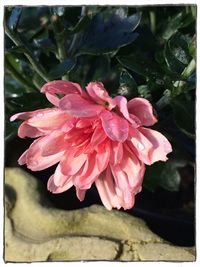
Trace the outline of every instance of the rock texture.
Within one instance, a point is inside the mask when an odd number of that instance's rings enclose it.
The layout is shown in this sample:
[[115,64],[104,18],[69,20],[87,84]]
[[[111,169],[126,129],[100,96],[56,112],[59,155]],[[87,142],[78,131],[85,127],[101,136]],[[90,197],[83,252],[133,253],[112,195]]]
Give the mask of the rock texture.
[[54,208],[47,200],[40,184],[36,179],[19,168],[8,168],[5,172],[5,251],[4,255],[5,261],[18,262],[51,261],[78,260],[107,260],[130,261],[162,260],[173,261],[195,261],[195,253],[194,248],[179,247],[171,245],[150,231],[143,220],[131,216],[115,210],[111,211],[107,211],[104,207],[95,205],[87,208],[71,211],[65,211]]

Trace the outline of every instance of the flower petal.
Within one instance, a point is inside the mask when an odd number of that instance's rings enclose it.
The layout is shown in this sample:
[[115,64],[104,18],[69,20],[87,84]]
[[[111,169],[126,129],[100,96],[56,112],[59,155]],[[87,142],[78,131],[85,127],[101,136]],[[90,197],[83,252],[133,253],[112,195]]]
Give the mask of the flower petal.
[[110,165],[112,173],[113,174],[116,185],[118,187],[123,191],[128,189],[129,191],[130,189],[130,187],[127,174],[122,170],[119,164],[114,166],[112,165]]
[[34,116],[39,116],[37,115],[45,112],[51,112],[52,110],[52,108],[47,108],[45,109],[40,109],[33,111],[27,112],[23,112],[15,114],[12,116],[11,116],[10,120],[11,122],[17,119],[24,120],[26,120]]
[[18,136],[21,138],[29,137],[31,138],[35,138],[43,135],[45,134],[37,129],[37,128],[30,126],[26,121],[24,122],[19,126],[18,131]]
[[126,148],[131,150],[131,153],[135,154],[138,158],[146,164],[149,165],[153,164],[152,163],[150,156],[151,150],[153,149],[153,145],[152,144],[138,129],[141,129],[141,127],[137,129],[132,128],[130,127],[129,133],[129,137],[125,145],[126,147]]
[[153,147],[153,148],[150,153],[151,164],[152,164],[157,161],[166,161],[168,158],[165,156],[169,153],[172,152],[172,148],[171,145],[165,136],[164,136],[160,133],[154,130],[141,127],[140,130],[140,131],[151,143]]
[[127,121],[119,116],[113,112],[110,112],[106,110],[100,114],[100,116],[102,123],[103,128],[105,132],[110,139],[114,141],[124,142],[127,138],[128,136],[129,126]]
[[54,182],[55,179],[53,174],[49,179],[47,185],[47,189],[51,192],[55,194],[64,192],[65,191],[66,191],[73,186],[72,178],[67,180],[63,186],[57,186]]
[[76,152],[76,148],[70,148],[65,154],[62,159],[60,165],[61,163],[61,170],[64,175],[75,175],[81,168],[87,159],[87,155],[85,154],[81,154],[75,157],[74,155]]
[[18,164],[21,165],[22,165],[26,164],[27,158],[26,160],[28,150],[28,148],[20,157],[18,160]]
[[67,182],[72,180],[72,176],[70,175],[64,175],[61,170],[61,164],[57,164],[59,165],[57,166],[54,174],[53,177],[54,182],[55,186],[60,187],[64,186]]
[[63,154],[63,152],[56,153],[56,154],[49,156],[46,157],[42,156],[42,151],[44,146],[48,140],[49,136],[44,136],[46,137],[41,137],[33,142],[29,148],[26,155],[26,161],[27,167],[33,171],[37,171],[42,170],[54,165],[58,162],[59,162]]
[[102,202],[107,209],[110,210],[113,208],[116,208],[121,209],[120,200],[117,195],[115,190],[115,186],[111,173],[109,166],[106,171],[99,176],[97,180],[96,178],[95,184],[99,193]]
[[128,102],[128,112],[132,114],[139,118],[139,119],[144,126],[150,126],[156,123],[157,121],[157,120],[153,113],[153,108],[149,101],[145,99],[141,98],[134,98]]
[[98,145],[103,142],[106,138],[107,137],[104,131],[102,130],[104,129],[96,128],[93,133],[91,139],[90,144],[94,147]]
[[96,156],[95,153],[93,153],[88,155],[88,158],[85,164],[86,168],[84,170],[84,174],[80,172],[80,174],[74,176],[74,185],[80,189],[89,189],[94,181],[95,181],[100,173],[96,160]]
[[86,88],[87,91],[91,98],[97,103],[101,105],[106,106],[109,110],[113,109],[116,105],[114,99],[111,98],[108,94],[104,86],[101,82],[90,82]]
[[115,100],[120,111],[123,115],[125,119],[126,118],[132,125],[132,126],[136,128],[140,126],[141,124],[140,120],[135,116],[132,113],[130,116],[127,106],[127,99],[125,97],[121,96],[117,96],[113,99]]
[[50,130],[52,131],[60,128],[65,124],[67,120],[71,120],[71,118],[66,112],[56,108],[55,109],[51,108],[53,109],[46,109],[39,111],[30,118],[28,119],[27,123],[32,126],[44,131],[46,130]]
[[109,142],[104,142],[104,144],[101,144],[97,151],[96,158],[96,163],[100,172],[101,172],[106,169],[106,168],[108,164],[110,159],[110,155],[111,151]]
[[131,190],[134,190],[134,192],[138,190],[137,188],[141,186],[143,179],[143,175],[142,177],[143,171],[141,173],[141,167],[143,170],[143,165],[133,153],[131,154],[124,150],[124,155],[123,160],[120,164],[120,168],[127,174],[129,184],[131,188]]
[[95,104],[94,104],[91,102],[82,97],[83,96],[73,94],[69,94],[62,98],[59,103],[59,107],[63,110],[65,110],[69,115],[77,117],[92,117],[98,115],[104,108],[105,107]]
[[53,131],[49,136],[48,140],[46,142],[43,146],[42,151],[42,156],[49,156],[55,154],[59,152],[64,151],[66,150],[66,146],[64,138],[64,136],[66,135],[59,131]]
[[53,105],[58,106],[59,106],[59,103],[60,99],[55,95],[58,94],[64,94],[62,95],[71,94],[81,94],[82,92],[82,90],[79,84],[67,81],[59,80],[55,80],[57,81],[52,81],[47,83],[41,88],[41,92],[43,92],[45,93],[47,98]]
[[76,195],[79,200],[82,201],[84,200],[86,192],[86,190],[82,190],[76,187]]
[[114,141],[112,141],[111,143],[112,149],[111,147],[110,159],[110,163],[114,165],[119,164],[123,157],[123,147],[122,143]]

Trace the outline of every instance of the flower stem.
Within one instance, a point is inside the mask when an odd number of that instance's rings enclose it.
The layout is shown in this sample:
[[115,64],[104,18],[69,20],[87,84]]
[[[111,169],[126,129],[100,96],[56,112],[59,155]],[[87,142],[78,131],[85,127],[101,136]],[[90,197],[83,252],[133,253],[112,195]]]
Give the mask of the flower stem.
[[[65,60],[67,59],[67,54],[65,45],[66,35],[66,31],[64,30],[60,31],[62,28],[60,24],[60,20],[59,16],[54,15],[51,19],[51,22],[53,29],[56,41],[57,49],[57,54],[56,56],[61,63]],[[62,78],[63,80],[67,80],[68,78],[68,74],[65,74]]]
[[10,63],[9,61],[5,59],[5,66],[6,68],[14,78],[22,84],[27,90],[28,91],[30,91],[30,89],[33,90],[31,89],[35,90],[37,89],[34,85],[30,83],[25,79],[22,76]]
[[[75,33],[73,37],[72,41],[69,48],[69,53],[71,54],[73,51],[74,46],[76,43],[77,42],[79,33]],[[82,6],[81,13],[81,17],[85,16],[87,14],[87,10],[86,6]]]
[[171,92],[170,90],[166,90],[164,95],[157,101],[156,106],[160,109],[164,108],[166,106],[170,103],[171,97]]
[[152,33],[155,34],[156,28],[156,16],[154,11],[150,11],[149,15],[150,17],[150,25]]
[[30,50],[24,43],[18,35],[18,34],[7,27],[6,23],[5,25],[5,31],[6,33],[13,42],[18,46],[20,46],[24,48],[26,52],[24,53],[27,58],[33,67],[36,72],[47,82],[50,81],[49,77],[47,75],[45,70],[44,69],[35,58],[31,51]]
[[187,78],[194,72],[196,67],[196,63],[194,59],[192,59],[188,65],[184,70],[181,75],[183,78]]

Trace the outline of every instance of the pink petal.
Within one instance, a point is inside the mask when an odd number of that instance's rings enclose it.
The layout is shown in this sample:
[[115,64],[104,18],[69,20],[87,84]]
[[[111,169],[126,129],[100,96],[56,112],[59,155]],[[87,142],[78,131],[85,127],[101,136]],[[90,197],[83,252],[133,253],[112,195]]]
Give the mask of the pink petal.
[[77,120],[76,118],[71,118],[73,119],[68,120],[62,125],[61,130],[66,133],[67,133],[74,128],[75,125]]
[[115,190],[115,186],[114,182],[112,178],[111,172],[109,166],[106,171],[106,174],[105,172],[101,174],[95,182],[96,186],[103,204],[109,210],[113,209],[111,208],[116,208],[120,209],[121,205],[120,204],[120,200],[117,195]]
[[60,187],[64,186],[64,185],[70,181],[72,181],[72,176],[70,175],[64,175],[62,172],[61,168],[61,164],[57,164],[59,165],[57,166],[54,174],[53,177],[54,182],[55,186]]
[[126,191],[124,191],[123,194],[123,207],[125,210],[130,209],[134,206],[135,202],[135,194],[128,190]]
[[88,159],[85,165],[88,167],[84,169],[84,174],[75,175],[74,178],[74,185],[80,189],[84,190],[85,189],[89,189],[94,181],[95,181],[100,173],[98,166],[96,162],[96,157],[95,153],[88,155]]
[[46,109],[38,111],[30,118],[28,119],[27,123],[31,126],[32,126],[44,131],[46,130],[50,130],[52,131],[58,129],[64,125],[66,121],[71,119],[67,113],[61,110],[56,108],[55,109],[51,108],[53,109]]
[[28,148],[20,157],[18,160],[18,164],[21,165],[22,165],[26,164],[27,158],[26,160],[28,150]]
[[26,120],[34,116],[37,116],[37,114],[41,114],[40,113],[52,111],[52,109],[50,108],[46,109],[41,109],[34,111],[27,112],[23,112],[15,114],[12,116],[11,116],[10,120],[11,122],[17,119],[24,120]]
[[83,201],[85,197],[86,191],[87,190],[82,190],[76,187],[76,192],[77,198],[81,201]]
[[111,151],[109,142],[105,142],[105,143],[100,145],[100,148],[98,148],[96,156],[96,163],[100,172],[101,172],[106,169],[106,168],[108,164],[110,159],[110,155]]
[[120,111],[127,120],[130,120],[129,113],[127,107],[127,99],[125,97],[121,96],[116,96],[114,99]]
[[110,158],[110,163],[114,165],[118,164],[122,159],[123,157],[123,147],[122,143],[114,141],[112,142],[111,143],[112,146]]
[[145,99],[141,98],[134,98],[128,102],[128,112],[132,114],[139,118],[139,119],[144,126],[150,126],[156,123],[157,121],[156,117],[153,114],[153,108],[149,101]]
[[45,144],[43,145],[42,152],[42,156],[49,156],[55,154],[59,152],[64,151],[66,150],[66,146],[64,138],[65,135],[62,132],[58,131],[54,131],[49,135],[47,140]]
[[31,137],[29,138],[34,138],[44,135],[44,133],[38,130],[38,129],[31,126],[27,124],[26,120],[25,122],[24,122],[19,126],[18,131],[18,135],[20,138]]
[[79,84],[70,82],[68,81],[59,80],[55,81],[52,81],[47,83],[41,88],[41,92],[43,92],[45,93],[47,98],[53,105],[58,106],[59,106],[59,103],[60,99],[55,95],[58,94],[64,94],[62,95],[71,94],[81,94],[82,92],[82,90]]
[[[127,174],[129,184],[131,188],[131,190],[137,191],[137,188],[141,186],[143,179],[143,175],[141,174],[144,174],[143,169],[143,165],[133,153],[131,154],[127,152],[124,152],[124,155],[123,160],[120,165],[121,169]],[[142,168],[142,172],[141,170]]]
[[141,124],[140,120],[135,116],[133,114],[129,114],[129,112],[127,106],[127,99],[125,97],[121,96],[117,96],[113,99],[115,100],[120,111],[124,117],[125,118],[131,123],[134,128],[136,128],[140,126]]
[[150,156],[151,150],[152,152],[153,147],[152,143],[141,133],[138,129],[141,129],[141,127],[137,129],[130,128],[129,135],[129,137],[125,145],[126,146],[127,144],[128,148],[126,149],[130,149],[131,153],[135,154],[138,158],[146,164],[149,165],[153,164],[152,163]]
[[128,190],[130,190],[130,187],[128,178],[127,174],[123,171],[119,165],[119,164],[114,166],[112,165],[110,165],[112,173],[114,177],[115,182],[117,187],[119,187],[119,189],[123,191]]
[[91,126],[93,121],[92,121],[91,117],[90,119],[84,118],[80,119],[79,118],[76,124],[76,128],[81,129],[82,128],[86,128]]
[[150,153],[151,164],[152,164],[157,161],[166,161],[168,158],[165,156],[169,153],[172,152],[172,148],[171,145],[165,136],[164,136],[160,133],[154,130],[141,127],[140,130],[140,131],[149,141],[152,144],[153,148]]
[[[31,126],[39,129],[37,130],[45,133],[46,131],[51,130],[51,131],[60,128],[67,120],[71,120],[71,118],[66,112],[56,108],[48,108],[44,109],[41,109],[29,112],[24,112],[13,115],[10,119],[12,121],[17,120],[15,119],[27,120],[26,123]],[[23,136],[23,132],[21,132],[22,134]]]
[[54,182],[54,175],[52,175],[49,179],[47,185],[47,189],[51,192],[55,194],[64,192],[65,191],[66,191],[73,186],[72,179],[72,178],[66,181],[66,183],[62,186],[57,186]]
[[86,88],[87,91],[91,98],[97,103],[106,107],[110,110],[116,106],[115,102],[108,94],[104,86],[101,82],[90,82]]
[[100,114],[100,117],[102,121],[102,125],[105,132],[110,139],[114,141],[124,142],[127,139],[129,130],[129,126],[127,121],[119,116],[113,112],[110,112],[106,110]]
[[93,147],[97,146],[98,145],[103,142],[106,138],[107,137],[104,131],[102,130],[104,129],[96,128],[93,133],[92,138],[91,136],[91,140],[90,142]]
[[56,154],[49,156],[46,157],[42,156],[42,152],[43,148],[47,141],[49,137],[50,136],[44,136],[46,137],[41,137],[33,142],[29,148],[26,155],[26,161],[27,167],[33,171],[37,171],[42,170],[54,165],[58,162],[59,162],[63,154],[63,152],[60,152]]
[[73,94],[69,94],[62,98],[59,103],[59,107],[67,112],[69,115],[77,117],[90,117],[98,115],[104,108],[104,107],[93,103],[83,98],[82,96]]
[[65,154],[62,159],[60,165],[61,163],[61,170],[64,175],[75,175],[81,168],[84,164],[87,159],[87,155],[85,154],[80,154],[80,155],[75,157],[74,155],[76,151],[76,148],[70,148]]
[[122,190],[123,189],[120,189],[116,184],[115,188],[118,198],[120,201],[120,205],[125,209],[123,210],[131,209],[134,205],[135,199],[135,195],[133,191],[132,193],[132,190],[127,188]]

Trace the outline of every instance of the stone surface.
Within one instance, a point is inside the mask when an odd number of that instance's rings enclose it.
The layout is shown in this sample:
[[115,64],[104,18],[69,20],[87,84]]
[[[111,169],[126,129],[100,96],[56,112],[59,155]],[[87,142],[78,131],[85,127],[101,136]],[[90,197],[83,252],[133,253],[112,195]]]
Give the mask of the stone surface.
[[111,211],[107,211],[104,207],[95,205],[88,208],[78,210],[70,211],[59,210],[52,206],[45,195],[40,184],[36,179],[19,168],[8,168],[5,172],[5,256],[4,254],[5,261],[20,262],[49,261],[76,260],[110,260],[133,261],[154,260],[191,261],[195,260],[195,253],[194,248],[178,247],[168,243],[150,231],[143,220],[115,210]]

